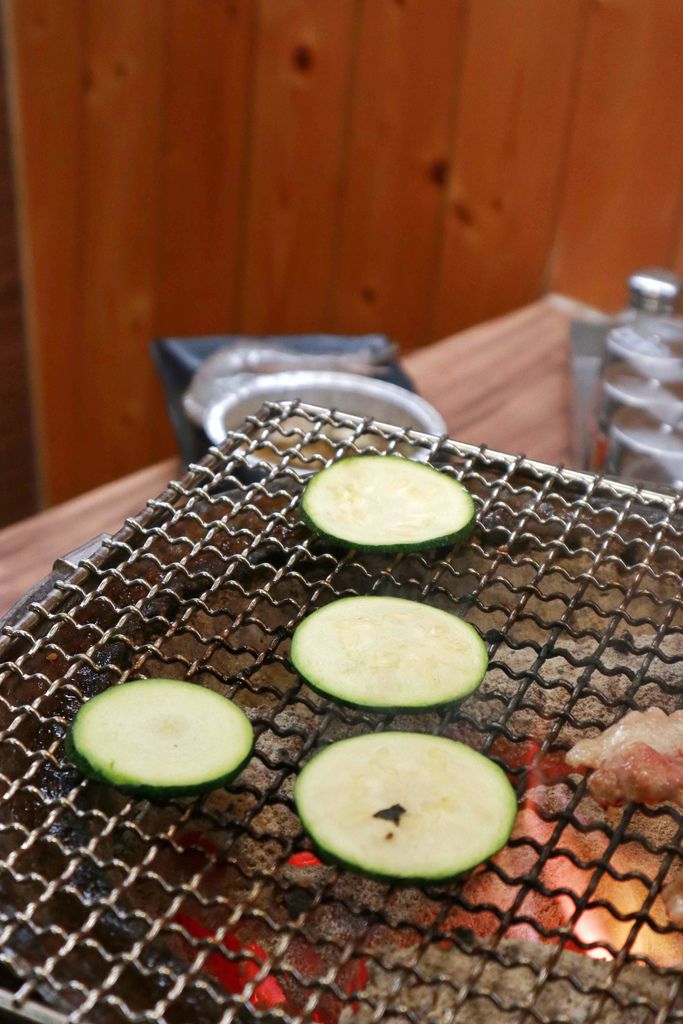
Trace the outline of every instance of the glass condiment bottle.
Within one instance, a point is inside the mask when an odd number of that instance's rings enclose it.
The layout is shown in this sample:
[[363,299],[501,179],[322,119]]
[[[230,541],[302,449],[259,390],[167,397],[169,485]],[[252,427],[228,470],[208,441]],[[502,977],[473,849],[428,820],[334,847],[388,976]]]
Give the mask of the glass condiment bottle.
[[604,469],[606,473],[624,478],[641,484],[662,485],[679,491],[683,486],[683,403],[677,419],[665,423],[649,410],[623,407],[617,411],[610,426],[607,452]]
[[682,322],[674,319],[683,287],[683,279],[673,272],[660,268],[646,268],[633,273],[628,280],[630,306],[615,317],[603,353],[589,448],[588,465],[597,472],[604,468],[610,423],[619,408],[662,410],[662,418],[669,421],[675,416],[683,379],[683,343]]

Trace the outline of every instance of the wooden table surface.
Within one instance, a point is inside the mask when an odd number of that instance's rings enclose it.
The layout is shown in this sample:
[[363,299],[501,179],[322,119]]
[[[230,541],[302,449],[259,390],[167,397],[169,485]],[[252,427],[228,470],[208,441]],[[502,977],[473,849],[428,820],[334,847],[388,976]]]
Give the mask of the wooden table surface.
[[[547,462],[571,462],[569,347],[569,321],[583,308],[559,296],[549,296],[522,309],[406,355],[402,362],[420,393],[440,411],[447,423],[450,435],[461,441],[486,444],[503,451],[520,452]],[[181,469],[179,461],[170,459],[87,493],[0,531],[0,615],[51,570],[54,559],[71,551],[98,534],[116,532],[126,517],[140,511],[148,498],[156,496]]]

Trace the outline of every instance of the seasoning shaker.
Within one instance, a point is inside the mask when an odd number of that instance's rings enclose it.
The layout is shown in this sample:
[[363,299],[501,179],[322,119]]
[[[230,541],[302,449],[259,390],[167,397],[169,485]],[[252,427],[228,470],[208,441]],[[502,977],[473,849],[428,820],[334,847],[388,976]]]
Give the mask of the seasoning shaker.
[[678,419],[680,403],[683,399],[683,321],[677,321],[674,316],[681,296],[683,281],[676,273],[659,268],[646,268],[631,275],[628,280],[630,305],[617,316],[607,338],[601,361],[601,369],[596,398],[589,458],[591,470],[611,472],[606,462],[610,428],[615,416],[623,409],[641,410],[651,414],[660,421],[670,423]]
[[605,467],[607,473],[637,482],[678,490],[683,489],[683,403],[679,403],[678,413],[665,421],[657,414],[648,409],[623,407],[616,412],[610,427]]

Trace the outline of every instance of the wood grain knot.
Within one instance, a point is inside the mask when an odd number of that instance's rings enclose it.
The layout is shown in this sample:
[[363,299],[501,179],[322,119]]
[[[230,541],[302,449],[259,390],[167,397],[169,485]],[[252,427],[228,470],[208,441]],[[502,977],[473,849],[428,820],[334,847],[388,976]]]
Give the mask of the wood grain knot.
[[453,204],[453,212],[460,222],[467,226],[471,226],[473,223],[473,216],[471,211],[467,205],[461,202],[457,202]]
[[430,178],[437,186],[442,187],[447,184],[450,168],[447,158],[437,158],[431,162],[428,169],[428,173]]
[[375,289],[369,286],[364,286],[361,291],[361,296],[364,302],[371,304],[376,300],[376,293]]
[[303,73],[308,72],[314,64],[314,55],[312,50],[307,44],[298,44],[292,52],[292,63],[295,68]]

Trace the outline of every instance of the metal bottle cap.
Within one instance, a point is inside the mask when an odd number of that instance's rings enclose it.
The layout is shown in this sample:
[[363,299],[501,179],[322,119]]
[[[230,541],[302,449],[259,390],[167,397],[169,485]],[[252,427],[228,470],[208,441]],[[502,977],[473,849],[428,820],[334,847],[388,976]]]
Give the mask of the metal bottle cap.
[[631,307],[654,315],[664,315],[674,313],[678,305],[683,287],[683,280],[677,273],[661,268],[646,268],[636,272],[629,277],[628,282],[630,301]]

